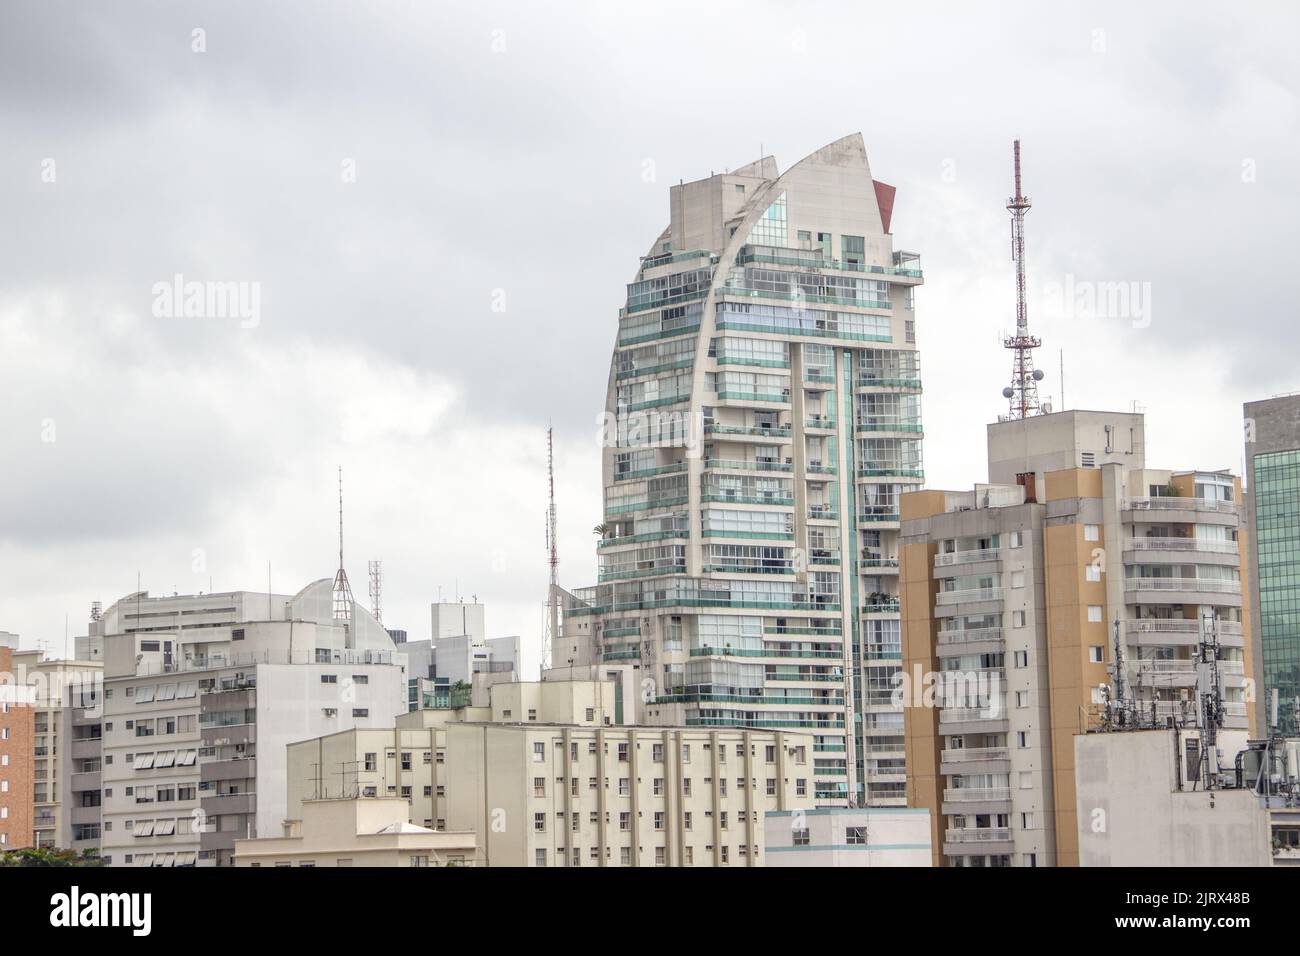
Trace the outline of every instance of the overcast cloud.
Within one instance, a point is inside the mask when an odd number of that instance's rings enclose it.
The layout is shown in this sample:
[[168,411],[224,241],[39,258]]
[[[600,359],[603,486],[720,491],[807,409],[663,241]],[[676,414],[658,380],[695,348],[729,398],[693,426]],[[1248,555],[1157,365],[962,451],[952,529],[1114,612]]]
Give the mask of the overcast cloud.
[[[9,1],[0,8],[0,200],[5,226],[0,232],[0,626],[62,654],[65,616],[82,633],[90,600],[112,601],[142,583],[153,592],[265,588],[290,591],[335,569],[335,465],[345,467],[348,569],[360,597],[368,558],[385,560],[385,623],[427,637],[429,601],[458,592],[487,602],[490,633],[521,633],[535,660],[545,600],[545,425],[556,426],[563,583],[592,583],[601,500],[597,431],[622,288],[668,217],[668,185],[774,154],[782,169],[842,134],[863,132],[875,177],[896,185],[895,246],[920,252],[927,282],[917,295],[929,486],[965,487],[984,476],[983,426],[997,414],[1010,366],[998,336],[1014,323],[1007,218],[1011,139],[1024,140],[1031,323],[1042,338],[1043,393],[1061,407],[1060,349],[1069,407],[1146,410],[1153,465],[1241,469],[1241,402],[1299,388],[1293,319],[1300,283],[1293,258],[1300,148],[1296,11],[1289,5],[986,4],[748,3],[70,3]],[[259,283],[260,319],[155,317],[153,286],[180,273],[188,280]],[[1137,296],[1120,316],[1092,317],[1061,292],[1123,282]]]

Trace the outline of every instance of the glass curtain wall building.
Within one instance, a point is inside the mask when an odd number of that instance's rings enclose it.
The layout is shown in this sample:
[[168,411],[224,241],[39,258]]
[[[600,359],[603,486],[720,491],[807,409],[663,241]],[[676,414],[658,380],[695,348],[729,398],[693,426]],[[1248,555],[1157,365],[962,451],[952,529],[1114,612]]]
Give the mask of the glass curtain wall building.
[[895,189],[872,179],[862,138],[855,134],[824,147],[781,174],[770,156],[735,171],[670,187],[671,222],[643,257],[621,309],[608,390],[603,460],[604,510],[598,531],[599,582],[568,595],[554,660],[571,665],[634,664],[639,680],[638,722],[678,726],[792,728],[815,734],[813,797],[827,804],[903,805],[906,784],[901,710],[890,702],[901,660],[898,584],[899,494],[922,481],[921,379],[914,318],[914,290],[922,281],[917,256],[894,249],[890,229]]
[[1277,699],[1277,731],[1286,736],[1300,735],[1300,573],[1300,395],[1291,395],[1245,404],[1245,428],[1248,489],[1246,500],[1251,542],[1251,597],[1257,628],[1259,702],[1260,729],[1270,726],[1274,695]]

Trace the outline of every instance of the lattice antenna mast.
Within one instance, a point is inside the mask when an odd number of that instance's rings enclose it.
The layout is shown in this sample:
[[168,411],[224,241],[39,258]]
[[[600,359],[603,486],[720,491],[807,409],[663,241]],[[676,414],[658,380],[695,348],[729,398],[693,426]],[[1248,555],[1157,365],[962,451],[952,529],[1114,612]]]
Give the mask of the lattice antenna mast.
[[337,620],[351,621],[351,612],[353,600],[353,596],[344,566],[343,551],[343,509],[342,470],[340,465],[338,471],[339,517],[339,565],[333,588],[333,618]]
[[372,612],[377,622],[382,623],[382,603],[381,599],[382,585],[382,560],[370,560],[368,564],[369,570],[369,595]]
[[548,427],[547,437],[548,451],[548,477],[549,499],[547,530],[547,545],[549,569],[548,608],[548,621],[542,648],[542,669],[551,668],[553,644],[558,635],[559,613],[557,516],[555,493],[553,439],[553,428]]
[[1002,393],[1009,402],[1008,420],[1021,419],[1041,413],[1037,390],[1037,382],[1042,380],[1043,373],[1033,367],[1033,349],[1041,346],[1041,340],[1030,335],[1027,315],[1025,266],[1024,217],[1031,205],[1030,199],[1022,193],[1020,157],[1020,141],[1015,139],[1013,148],[1015,195],[1008,200],[1006,207],[1011,214],[1012,232],[1012,257],[1016,267],[1017,305],[1016,333],[1004,337],[1004,346],[1014,352],[1012,382]]

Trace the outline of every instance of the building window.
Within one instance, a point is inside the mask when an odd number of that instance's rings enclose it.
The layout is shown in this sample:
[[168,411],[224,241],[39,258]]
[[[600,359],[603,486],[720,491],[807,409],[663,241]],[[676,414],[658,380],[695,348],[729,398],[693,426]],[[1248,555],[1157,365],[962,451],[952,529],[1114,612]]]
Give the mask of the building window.
[[807,795],[807,780],[804,778],[798,778],[796,781],[796,795],[802,797]]
[[367,708],[354,708],[352,711],[353,718],[368,718],[369,712]]
[[533,746],[533,758],[534,762],[543,762],[545,759],[545,744],[542,742],[535,742]]
[[1094,645],[1089,647],[1089,660],[1093,663],[1104,663],[1104,647]]
[[657,743],[652,745],[652,759],[656,762],[662,762],[664,754],[663,745]]
[[535,777],[533,783],[533,791],[535,797],[546,797],[545,778],[543,777]]
[[595,712],[594,708],[586,708],[585,713],[585,719],[589,722],[594,721],[595,717]]
[[534,813],[534,831],[539,832],[545,832],[546,828],[546,814],[543,812]]
[[808,828],[797,828],[792,830],[792,846],[810,846],[810,832]]
[[1010,540],[1009,547],[1013,549],[1020,549],[1023,545],[1023,539],[1022,532],[1018,531],[1012,531],[1009,536]]
[[1013,652],[1013,663],[1015,668],[1022,668],[1027,667],[1028,653],[1026,650],[1018,650]]
[[1099,565],[1094,564],[1090,564],[1085,567],[1085,580],[1092,583],[1097,583],[1101,581],[1102,569]]
[[1015,699],[1017,708],[1025,708],[1029,706],[1029,692],[1024,690],[1015,692]]
[[618,760],[621,762],[627,762],[629,758],[629,751],[627,743],[618,743]]
[[1034,828],[1034,814],[1031,812],[1021,812],[1021,828],[1025,830],[1030,830]]
[[1103,620],[1103,609],[1101,605],[1089,605],[1087,611],[1087,620],[1091,623],[1101,623]]
[[654,828],[657,830],[664,830],[665,815],[664,811],[654,811]]
[[1026,626],[1026,612],[1022,610],[1012,611],[1012,626],[1017,628]]
[[619,813],[619,827],[620,831],[629,831],[631,828],[631,813],[627,811],[624,811]]
[[1025,575],[1023,571],[1013,571],[1011,574],[1011,587],[1014,589],[1022,589],[1025,584]]
[[1098,525],[1084,524],[1084,541],[1095,542],[1100,540],[1100,530]]
[[537,848],[535,851],[535,866],[542,867],[547,866],[547,850],[544,848]]
[[1029,733],[1026,731],[1017,731],[1017,746],[1021,749],[1029,748]]

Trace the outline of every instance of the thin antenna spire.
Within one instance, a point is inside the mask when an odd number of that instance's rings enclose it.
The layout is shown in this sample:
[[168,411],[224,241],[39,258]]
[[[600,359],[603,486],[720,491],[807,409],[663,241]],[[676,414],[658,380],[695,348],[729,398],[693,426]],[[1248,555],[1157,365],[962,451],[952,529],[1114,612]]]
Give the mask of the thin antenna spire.
[[334,582],[333,593],[333,617],[337,620],[351,621],[351,613],[353,597],[347,575],[344,567],[343,548],[343,509],[342,470],[340,465],[338,471],[339,529],[339,565]]
[[553,428],[548,425],[547,435],[548,457],[548,478],[549,500],[547,530],[546,534],[549,566],[548,621],[543,640],[541,665],[543,670],[551,668],[553,644],[558,635],[558,614],[559,610],[557,516],[555,492],[553,441]]
[[1012,232],[1012,258],[1016,265],[1017,313],[1015,334],[1004,337],[1004,347],[1014,351],[1012,384],[1003,390],[1003,397],[1009,400],[1009,413],[1004,420],[1022,419],[1041,413],[1036,384],[1043,378],[1043,372],[1033,368],[1033,349],[1042,345],[1041,340],[1030,335],[1027,314],[1024,250],[1024,217],[1031,205],[1030,199],[1022,193],[1020,154],[1020,141],[1016,139],[1013,146],[1015,195],[1008,200],[1006,208],[1011,212]]

